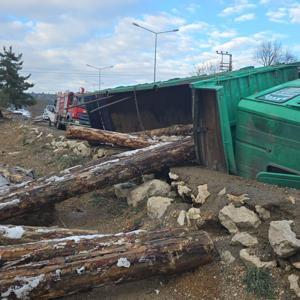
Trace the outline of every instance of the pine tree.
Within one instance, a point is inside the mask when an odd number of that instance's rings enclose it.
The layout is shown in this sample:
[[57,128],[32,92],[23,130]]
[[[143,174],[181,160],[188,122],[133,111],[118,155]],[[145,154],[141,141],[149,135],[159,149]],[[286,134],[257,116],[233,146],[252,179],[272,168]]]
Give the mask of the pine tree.
[[22,76],[18,73],[22,70],[23,63],[22,58],[22,54],[16,55],[12,50],[11,45],[8,50],[3,46],[3,53],[0,52],[0,106],[7,106],[12,105],[16,108],[19,108],[23,106],[31,105],[35,104],[35,99],[30,95],[23,92],[25,91],[34,86],[35,85],[26,81],[32,75]]

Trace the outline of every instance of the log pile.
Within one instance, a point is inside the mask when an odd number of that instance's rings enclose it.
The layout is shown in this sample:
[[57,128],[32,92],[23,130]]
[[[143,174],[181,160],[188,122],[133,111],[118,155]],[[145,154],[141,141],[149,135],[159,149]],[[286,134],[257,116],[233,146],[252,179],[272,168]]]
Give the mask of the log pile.
[[0,249],[1,264],[0,273],[0,294],[3,299],[47,299],[60,297],[93,287],[141,279],[158,274],[168,274],[177,273],[196,268],[213,260],[214,252],[213,242],[205,232],[198,231],[192,232],[182,229],[163,229],[152,232],[137,231],[112,235],[104,235],[96,234],[92,235],[76,236],[39,241],[33,243],[2,247]]
[[[153,275],[177,273],[193,269],[203,264],[211,262],[215,254],[213,243],[206,232],[174,228],[166,228],[150,232],[142,231],[113,234],[102,234],[93,230],[88,230],[38,227],[15,225],[0,225],[0,291],[1,299],[50,299],[60,297],[98,286],[142,279]],[[193,160],[195,156],[192,137],[187,137],[175,142],[159,143],[149,139],[149,136],[170,133],[170,129],[153,132],[140,133],[135,136],[88,129],[88,133],[93,132],[92,137],[84,131],[70,127],[67,134],[73,137],[94,140],[137,149],[67,169],[57,174],[52,174],[36,180],[29,181],[19,187],[0,196],[0,221],[41,210],[45,207],[88,192],[132,179],[146,173],[157,171],[164,167],[177,165]],[[184,127],[181,132],[192,130]]]
[[144,137],[140,136],[116,132],[84,127],[76,126],[68,126],[66,133],[66,138],[73,138],[86,140],[90,142],[109,143],[117,146],[126,147],[131,149],[135,149],[144,148],[154,144],[154,142]]

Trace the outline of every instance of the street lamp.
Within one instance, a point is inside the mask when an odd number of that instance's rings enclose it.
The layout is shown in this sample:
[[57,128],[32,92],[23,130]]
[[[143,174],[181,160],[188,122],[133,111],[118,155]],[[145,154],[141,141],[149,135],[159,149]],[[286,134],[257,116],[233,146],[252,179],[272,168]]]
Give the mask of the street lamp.
[[166,31],[156,32],[152,30],[142,26],[134,22],[132,24],[135,26],[139,27],[154,34],[155,35],[155,39],[154,60],[154,82],[156,82],[156,70],[157,52],[157,38],[159,34],[175,32],[179,31],[179,29],[175,29]]
[[100,92],[101,89],[101,71],[106,69],[113,68],[113,65],[109,66],[101,67],[97,67],[87,64],[85,65],[87,66],[94,69],[98,70],[99,74],[99,81],[98,86]]

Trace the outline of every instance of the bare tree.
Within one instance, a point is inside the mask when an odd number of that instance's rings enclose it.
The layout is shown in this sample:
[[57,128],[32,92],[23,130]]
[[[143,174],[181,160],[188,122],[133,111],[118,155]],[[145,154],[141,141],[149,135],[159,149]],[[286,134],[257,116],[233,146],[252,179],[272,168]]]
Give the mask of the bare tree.
[[297,57],[292,53],[288,50],[284,50],[282,46],[281,42],[275,40],[273,41],[265,41],[261,43],[255,51],[254,56],[257,62],[258,62],[266,66],[285,63],[292,63],[297,61]]
[[219,64],[211,62],[206,62],[201,64],[196,67],[196,72],[195,72],[197,76],[205,75],[209,75],[214,74],[218,72],[219,72]]
[[287,50],[282,54],[281,61],[278,63],[293,63],[298,61],[298,57],[288,50]]
[[269,66],[275,64],[279,61],[280,61],[282,53],[282,46],[280,42],[278,41],[263,41],[258,47],[255,51],[255,52],[254,56],[257,61],[265,66]]

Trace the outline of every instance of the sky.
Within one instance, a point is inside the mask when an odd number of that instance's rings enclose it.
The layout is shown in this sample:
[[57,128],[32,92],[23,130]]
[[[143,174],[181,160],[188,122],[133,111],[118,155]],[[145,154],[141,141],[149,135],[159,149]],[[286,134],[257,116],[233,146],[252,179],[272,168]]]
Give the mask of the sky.
[[183,0],[156,1],[151,0],[10,0],[0,0],[0,50],[11,45],[16,53],[23,53],[23,74],[31,74],[30,81],[36,85],[30,91],[55,93],[59,91],[70,90],[76,92],[82,87],[89,91],[98,90],[98,71],[88,66],[103,67],[114,66],[101,71],[101,88],[105,88],[153,81],[154,49],[154,34],[131,24],[135,22],[154,31],[164,31],[179,29],[179,31],[158,35],[157,54],[157,81],[193,75],[198,67],[208,63],[217,64],[220,58],[215,51],[227,51],[233,54],[233,69],[259,64],[253,59],[253,52],[262,41],[271,40],[279,40],[285,48],[300,57],[300,1],[290,0],[215,0],[205,1]]

